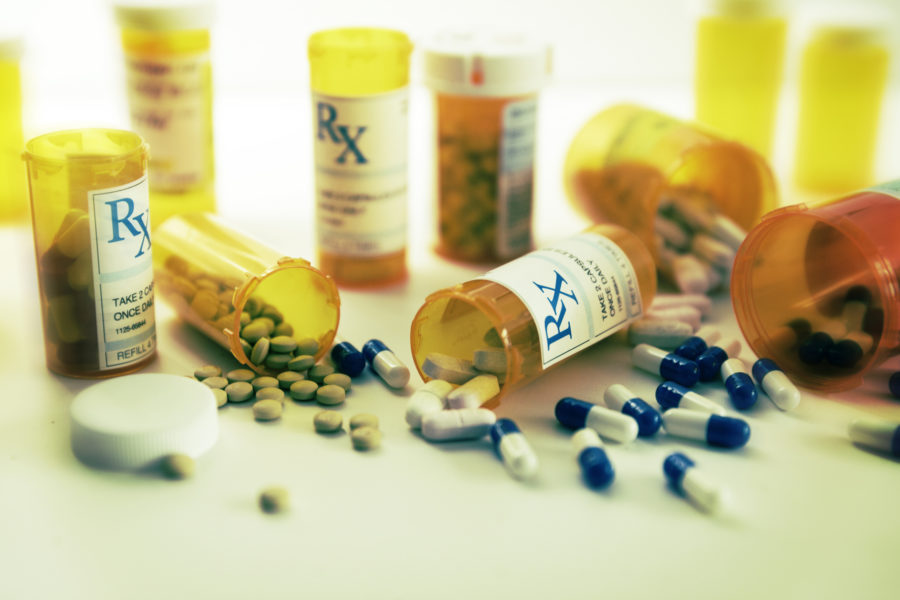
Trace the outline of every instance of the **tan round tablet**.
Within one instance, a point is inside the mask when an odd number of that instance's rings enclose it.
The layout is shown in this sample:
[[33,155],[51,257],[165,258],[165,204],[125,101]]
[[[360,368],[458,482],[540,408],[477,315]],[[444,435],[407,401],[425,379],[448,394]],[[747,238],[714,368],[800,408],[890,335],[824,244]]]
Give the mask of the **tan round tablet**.
[[239,368],[230,371],[226,373],[226,378],[231,382],[250,382],[258,375],[252,370],[243,368]]
[[275,378],[279,381],[279,386],[283,389],[288,390],[293,383],[304,380],[305,376],[301,373],[289,370],[278,374]]
[[263,337],[258,339],[253,346],[250,357],[251,362],[257,365],[263,364],[269,353],[270,347],[270,342],[268,337]]
[[319,386],[315,382],[307,380],[302,380],[292,384],[289,389],[289,394],[292,399],[300,401],[311,400],[315,398]]
[[278,353],[292,353],[297,347],[297,342],[292,337],[285,335],[280,335],[271,338],[270,342],[272,351]]
[[337,385],[341,387],[346,391],[350,391],[352,382],[350,376],[343,373],[333,373],[323,378],[323,383],[327,385]]
[[274,336],[293,336],[294,330],[293,326],[291,324],[284,322],[277,324],[273,333]]
[[250,382],[254,390],[258,390],[265,387],[279,387],[278,381],[275,377],[267,376],[260,376],[255,378]]
[[317,383],[321,384],[326,376],[333,374],[335,370],[333,366],[326,364],[317,364],[310,368],[307,373],[307,378]]
[[319,387],[316,391],[316,401],[320,404],[329,406],[342,404],[345,400],[345,393],[344,389],[336,385],[326,385]]
[[292,354],[270,352],[265,360],[265,366],[273,371],[282,371],[286,369],[289,362],[294,358]]
[[306,371],[315,365],[315,356],[300,354],[288,362],[287,368],[293,371]]
[[349,424],[351,431],[364,426],[372,427],[378,430],[379,422],[377,416],[367,413],[359,413],[350,418]]
[[255,344],[258,340],[267,336],[271,333],[268,327],[268,324],[257,319],[252,321],[244,327],[242,328],[240,336],[250,344]]
[[194,377],[199,380],[202,380],[210,377],[214,377],[221,376],[222,372],[218,366],[212,365],[205,365],[198,368],[194,370]]
[[314,338],[304,338],[297,341],[297,355],[315,355],[319,349],[319,344]]
[[217,403],[217,407],[221,407],[228,403],[228,397],[227,392],[223,389],[217,389],[212,390]]
[[195,470],[195,464],[194,459],[187,455],[179,453],[164,456],[161,460],[160,465],[163,475],[169,479],[178,480],[185,479],[192,476]]
[[228,401],[232,403],[239,403],[249,400],[254,394],[254,390],[251,384],[245,381],[237,381],[228,385],[224,390],[228,397]]
[[321,433],[334,433],[342,429],[343,419],[341,413],[333,410],[322,410],[315,415],[313,420],[315,431]]
[[288,510],[290,502],[289,494],[287,490],[280,486],[271,486],[262,490],[259,495],[258,500],[259,506],[262,511],[269,514],[274,514],[283,512]]
[[274,400],[282,403],[284,399],[284,391],[278,387],[264,387],[256,391],[255,396],[256,400]]
[[382,434],[379,430],[369,426],[363,426],[355,429],[351,432],[351,440],[354,449],[360,451],[368,451],[376,449],[381,446]]
[[224,389],[228,385],[228,381],[226,378],[219,376],[209,377],[202,380],[202,383],[213,389]]
[[272,399],[262,399],[254,403],[253,410],[254,418],[259,421],[271,421],[281,418],[283,411],[282,403],[278,400]]

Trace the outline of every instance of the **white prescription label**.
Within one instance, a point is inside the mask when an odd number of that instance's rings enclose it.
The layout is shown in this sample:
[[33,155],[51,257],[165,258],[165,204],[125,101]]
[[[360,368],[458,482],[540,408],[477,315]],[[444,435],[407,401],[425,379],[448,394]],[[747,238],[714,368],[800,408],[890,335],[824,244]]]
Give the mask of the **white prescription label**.
[[545,249],[537,250],[489,272],[480,278],[498,283],[512,291],[528,308],[539,334],[543,369],[547,368],[613,333],[643,313],[637,277],[629,260],[622,250],[609,239],[595,233],[582,233]]
[[866,189],[865,191],[876,192],[891,196],[900,200],[900,179],[880,184]]
[[534,169],[535,137],[537,103],[534,98],[507,103],[503,110],[499,157],[497,251],[500,257],[518,256],[530,250],[532,245],[531,228]]
[[126,57],[127,87],[132,126],[150,146],[150,172],[154,191],[177,192],[206,183],[211,158],[209,154],[212,143],[211,118],[211,82],[209,53],[186,56],[169,57],[130,55]]
[[156,341],[154,303],[154,287],[151,250],[148,183],[146,176],[129,184],[119,187],[88,192],[93,272],[100,368],[104,370],[121,367],[144,359],[155,349]]
[[348,256],[376,256],[400,251],[406,246],[408,93],[406,87],[389,93],[360,97],[335,97],[313,92],[312,96],[316,190],[316,228],[319,247],[328,252]]

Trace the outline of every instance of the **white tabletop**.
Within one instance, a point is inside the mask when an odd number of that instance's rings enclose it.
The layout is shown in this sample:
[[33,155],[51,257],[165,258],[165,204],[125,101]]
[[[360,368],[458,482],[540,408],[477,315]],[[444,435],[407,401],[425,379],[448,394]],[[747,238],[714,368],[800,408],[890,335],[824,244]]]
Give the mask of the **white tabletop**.
[[[897,461],[855,448],[845,436],[848,422],[867,414],[900,421],[900,404],[887,394],[886,376],[898,363],[883,366],[858,390],[826,397],[804,391],[801,406],[789,414],[780,412],[764,397],[744,417],[753,428],[749,445],[738,451],[723,451],[661,435],[626,446],[607,444],[617,477],[609,490],[594,493],[584,486],[569,444],[570,433],[556,424],[552,408],[563,395],[598,401],[607,385],[622,382],[649,399],[659,379],[631,368],[628,347],[617,338],[599,343],[506,397],[496,413],[516,420],[540,456],[541,472],[535,484],[523,484],[509,477],[486,440],[433,445],[408,429],[403,417],[406,398],[420,382],[417,375],[403,392],[391,392],[369,371],[356,380],[342,411],[346,418],[361,411],[377,414],[385,437],[380,451],[355,453],[346,434],[328,438],[313,432],[312,417],[320,407],[290,402],[280,422],[256,423],[248,406],[228,406],[220,410],[220,440],[198,463],[195,477],[185,481],[93,470],[79,463],[70,451],[67,409],[75,393],[91,383],[53,375],[45,369],[30,229],[5,227],[0,232],[0,256],[4,256],[4,285],[0,287],[0,361],[4,391],[0,404],[0,591],[1,598],[469,598],[682,597],[705,598],[892,598],[900,585],[896,556],[900,541],[897,508],[900,486]],[[220,210],[226,218],[290,254],[312,258],[311,167],[307,96],[262,99],[232,94],[217,103]],[[430,116],[425,91],[415,89],[412,103],[410,199],[410,279],[405,284],[370,292],[342,291],[341,335],[360,347],[369,337],[381,338],[410,366],[409,323],[427,293],[482,273],[487,267],[449,263],[432,253]],[[540,116],[536,234],[542,244],[585,227],[564,201],[560,171],[566,147],[582,121],[615,98],[595,90],[558,88],[544,94]],[[146,371],[187,374],[203,363],[235,364],[223,350],[175,318],[165,302],[157,302],[159,357]],[[731,512],[715,518],[702,514],[666,487],[662,472],[663,457],[681,450],[733,495]],[[286,487],[293,503],[287,514],[265,515],[256,506],[257,493],[270,483]],[[738,334],[727,294],[716,297],[711,322]],[[662,106],[681,114],[688,112],[685,100],[670,96]],[[701,391],[727,404],[723,388],[706,384]],[[652,103],[658,96],[649,89],[627,96]]]

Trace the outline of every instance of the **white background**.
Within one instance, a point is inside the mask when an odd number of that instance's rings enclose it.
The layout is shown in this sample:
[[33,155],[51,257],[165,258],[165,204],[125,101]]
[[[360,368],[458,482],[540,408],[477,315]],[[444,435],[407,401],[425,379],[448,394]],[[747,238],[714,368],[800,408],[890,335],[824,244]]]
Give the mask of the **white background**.
[[[627,350],[617,339],[599,344],[506,398],[497,413],[515,419],[538,451],[543,466],[538,482],[527,486],[508,478],[486,442],[430,445],[408,431],[403,419],[404,395],[388,392],[371,373],[358,380],[342,412],[374,412],[381,418],[385,446],[370,456],[352,452],[346,435],[328,439],[311,433],[312,406],[290,404],[281,423],[255,424],[248,408],[230,406],[220,411],[221,441],[199,463],[195,479],[172,484],[152,476],[95,472],[77,462],[68,448],[67,406],[87,383],[47,374],[43,358],[30,232],[25,226],[0,229],[4,282],[0,291],[0,361],[5,389],[0,406],[0,598],[449,598],[453,597],[894,598],[900,588],[897,461],[862,451],[846,441],[846,424],[866,413],[900,421],[899,405],[885,393],[887,373],[900,367],[895,360],[879,369],[856,391],[824,397],[807,392],[796,412],[781,414],[764,397],[746,417],[754,432],[747,448],[731,453],[665,437],[608,448],[618,475],[609,491],[594,494],[581,484],[566,433],[553,422],[552,405],[565,394],[597,401],[608,384],[622,382],[650,398],[658,379],[631,369]],[[242,228],[292,255],[313,257],[311,136],[305,43],[310,31],[337,25],[370,23],[402,28],[416,39],[444,25],[494,24],[543,34],[555,47],[555,77],[540,99],[536,235],[542,244],[585,227],[563,198],[560,169],[571,137],[588,117],[616,100],[635,100],[689,118],[693,14],[681,1],[456,2],[222,2],[213,37],[219,211]],[[12,15],[26,24],[26,137],[60,128],[99,125],[127,127],[120,51],[110,12],[104,2],[58,0],[0,4],[0,16]],[[410,281],[378,292],[342,292],[341,334],[358,345],[379,336],[409,365],[408,329],[412,316],[430,291],[476,276],[487,268],[444,262],[432,254],[431,118],[427,92],[414,81],[410,135]],[[706,517],[665,488],[660,467],[666,453],[684,451],[735,497],[729,515]],[[204,362],[230,366],[227,354],[175,319],[164,302],[157,303],[160,357],[147,371],[187,374]],[[899,176],[897,95],[892,91],[884,114],[879,179]],[[285,485],[293,495],[293,510],[278,517],[262,515],[255,507],[255,493],[270,483]],[[777,171],[789,174],[792,90],[790,65],[778,137]],[[718,297],[712,321],[737,334],[727,295]],[[724,390],[705,385],[709,397],[725,402]]]

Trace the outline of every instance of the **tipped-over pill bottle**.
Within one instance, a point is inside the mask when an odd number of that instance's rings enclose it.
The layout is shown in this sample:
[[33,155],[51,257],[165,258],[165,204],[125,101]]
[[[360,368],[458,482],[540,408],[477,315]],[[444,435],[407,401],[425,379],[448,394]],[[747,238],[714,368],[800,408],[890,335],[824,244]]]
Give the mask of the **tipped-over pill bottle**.
[[694,89],[696,119],[726,137],[744,143],[766,157],[770,158],[779,92],[781,87],[787,29],[787,24],[781,0],[705,0],[703,12],[697,23]]
[[313,118],[313,138],[315,173],[315,214],[319,267],[342,285],[373,286],[395,282],[406,278],[408,89],[411,42],[403,32],[373,28],[344,28],[314,33],[308,41]]
[[723,139],[699,126],[638,106],[623,104],[613,106],[596,115],[577,133],[569,148],[565,164],[565,182],[568,194],[575,207],[596,222],[611,222],[625,227],[637,235],[653,251],[656,247],[654,228],[658,207],[665,198],[676,198],[705,207],[712,207],[745,229],[752,227],[761,215],[777,205],[777,189],[771,169],[763,157],[744,145]]
[[[656,272],[651,254],[638,237],[615,225],[596,225],[581,233],[537,251],[524,255],[477,278],[430,294],[415,316],[411,328],[411,350],[416,366],[423,379],[452,379],[455,372],[464,371],[467,378],[487,372],[496,375],[501,383],[500,393],[495,400],[512,389],[531,380],[553,366],[621,329],[644,313],[656,292]],[[480,359],[499,355],[500,360]]]
[[900,350],[900,239],[896,226],[900,222],[900,179],[819,204],[797,204],[768,213],[748,235],[736,257],[732,280],[732,300],[737,320],[754,354],[772,359],[799,385],[825,391],[840,391],[856,386],[866,372]]
[[273,364],[274,349],[266,360],[250,361],[253,348],[260,339],[287,336],[297,341],[312,339],[317,342],[316,359],[330,349],[337,330],[340,312],[340,301],[337,288],[332,279],[302,259],[289,257],[231,226],[215,215],[208,213],[193,213],[171,217],[154,234],[154,264],[160,294],[182,319],[231,352],[238,361],[261,373],[283,370],[284,365]]
[[27,214],[26,183],[25,169],[21,157],[23,142],[22,115],[22,102],[20,61],[22,53],[22,40],[16,37],[4,37],[0,33],[0,223],[24,221]]
[[549,63],[549,49],[544,45],[521,35],[503,34],[443,33],[429,43],[424,49],[424,67],[426,83],[434,93],[436,154],[435,191],[438,226],[438,252],[450,258],[483,262],[508,260],[532,250],[532,216],[537,109],[537,94],[547,75]]
[[45,134],[27,142],[24,155],[27,167],[47,365],[53,372],[76,377],[104,377],[138,370],[154,357],[156,350],[154,293],[147,172],[147,147],[139,135],[132,132],[107,129],[82,129]]
[[210,29],[213,19],[213,3],[196,0],[170,0],[156,4],[140,0],[123,0],[115,4],[115,15],[121,30],[121,41],[124,52],[127,94],[132,126],[149,143],[151,201],[155,228],[172,214],[215,210],[213,126],[212,107],[213,97],[210,52]]
[[801,189],[832,194],[843,194],[875,183],[874,167],[881,108],[887,80],[889,56],[884,25],[844,24],[821,25],[813,30],[803,50],[800,71],[800,94],[794,169],[794,182]]

